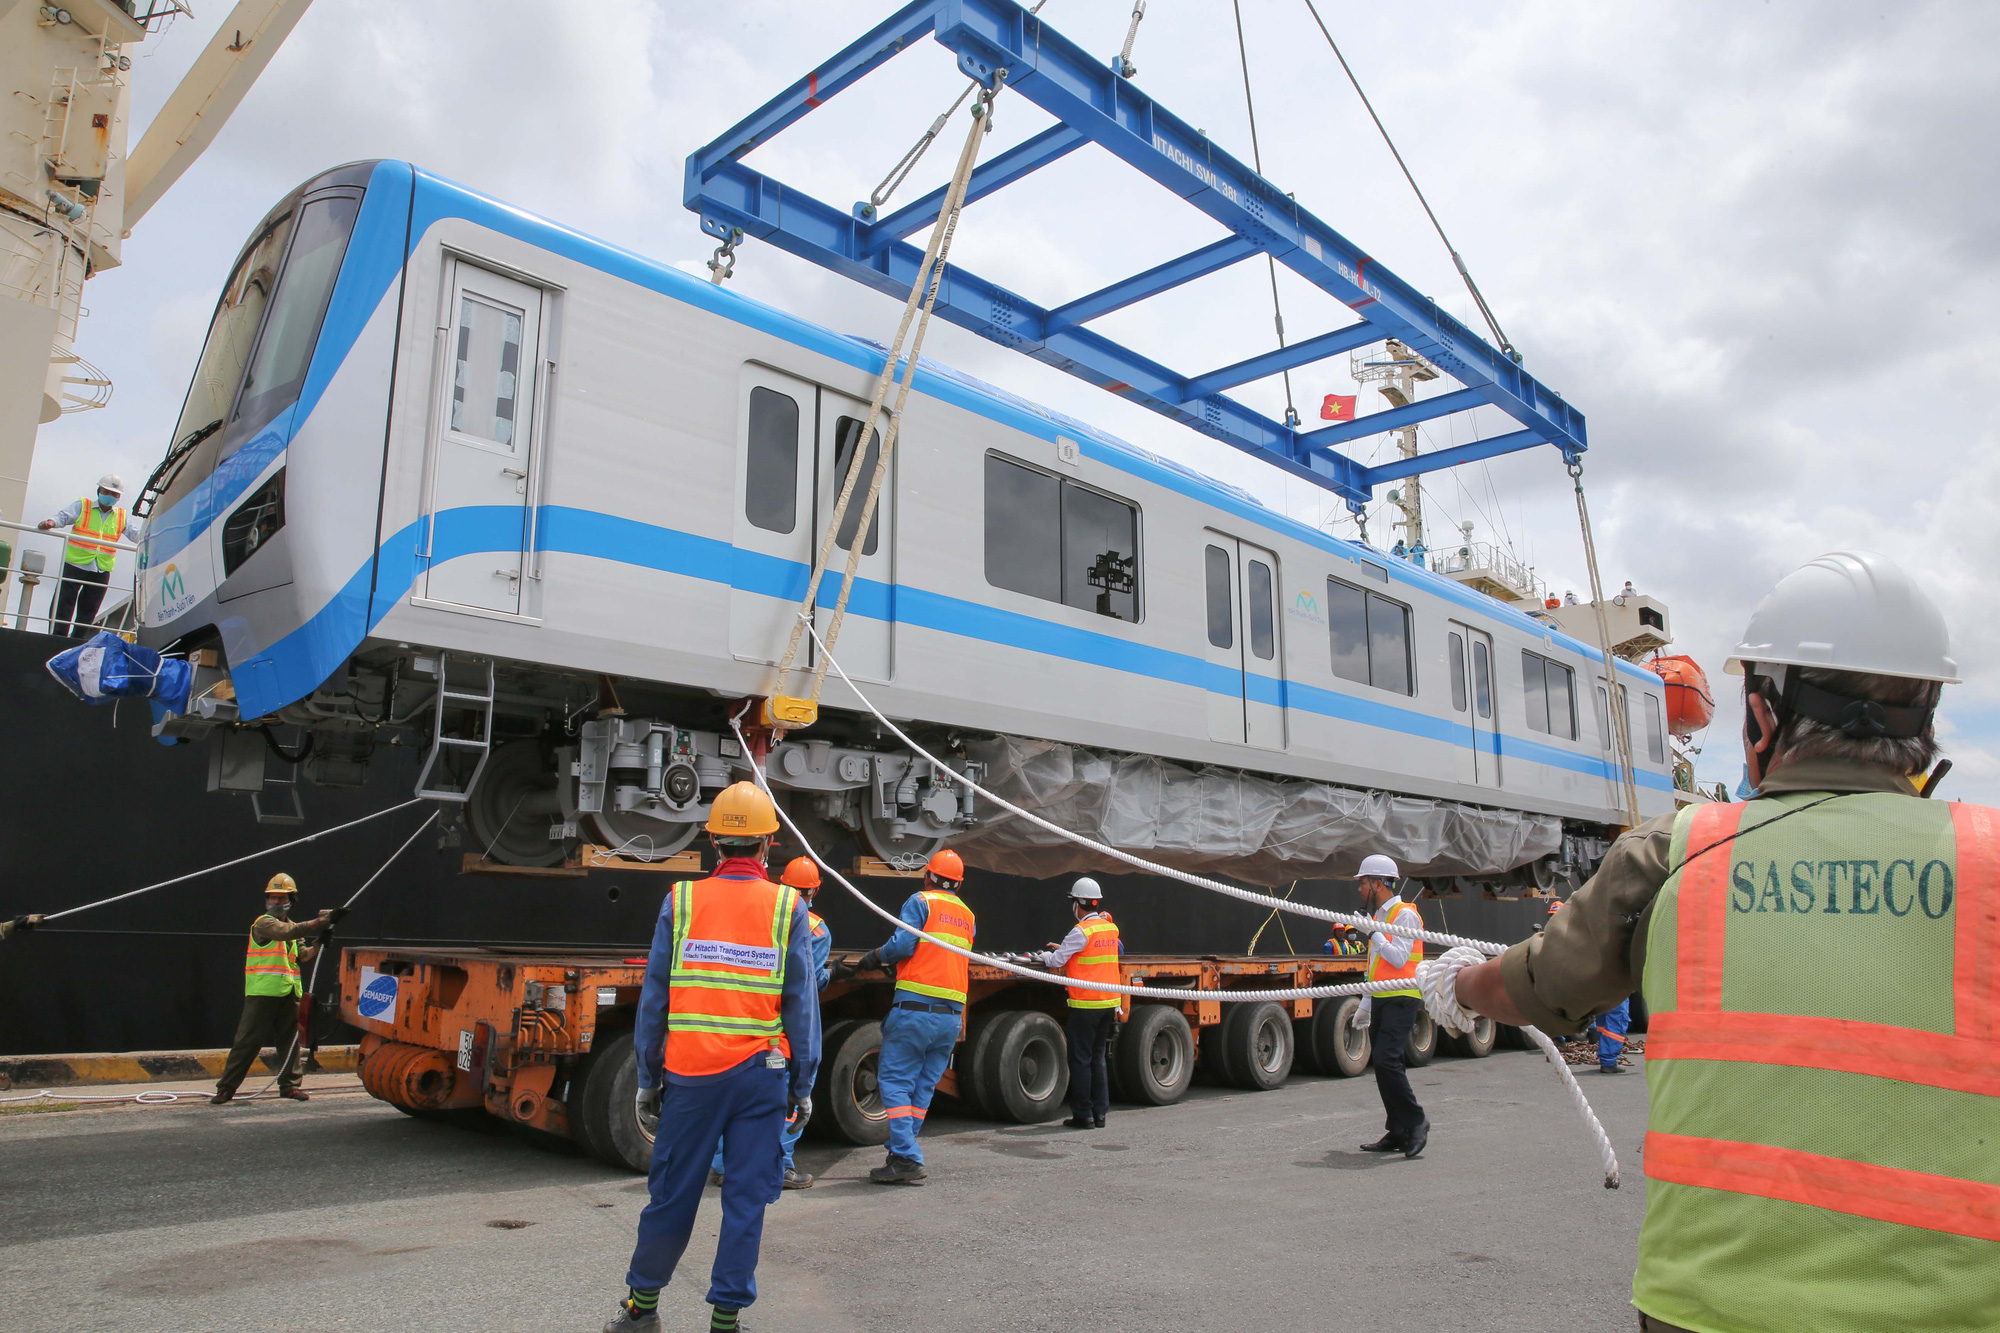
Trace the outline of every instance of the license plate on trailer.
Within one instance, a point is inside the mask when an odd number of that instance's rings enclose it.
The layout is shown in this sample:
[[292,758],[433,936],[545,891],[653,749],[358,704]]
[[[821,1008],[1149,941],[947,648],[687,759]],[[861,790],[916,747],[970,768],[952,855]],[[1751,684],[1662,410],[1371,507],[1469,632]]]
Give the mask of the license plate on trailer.
[[470,1030],[462,1030],[460,1034],[457,1061],[457,1069],[469,1072],[473,1068],[474,1036]]

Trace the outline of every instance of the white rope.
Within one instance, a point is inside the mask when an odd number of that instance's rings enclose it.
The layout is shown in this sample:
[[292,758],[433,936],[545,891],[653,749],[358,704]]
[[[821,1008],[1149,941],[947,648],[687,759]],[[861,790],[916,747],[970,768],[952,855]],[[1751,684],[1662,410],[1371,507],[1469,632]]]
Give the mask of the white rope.
[[107,905],[208,874],[311,842],[373,820],[419,803],[420,797],[407,801],[335,827],[174,878],[97,901],[43,916],[44,923]]
[[989,790],[956,771],[921,746],[875,707],[827,650],[815,627],[806,621],[805,627],[819,645],[827,662],[870,713],[910,749],[982,797],[1045,830],[1085,848],[1105,854],[1145,872],[1160,875],[1273,910],[1289,912],[1372,933],[1379,932],[1445,945],[1469,947],[1494,956],[1505,952],[1506,946],[1297,902],[1257,892],[1156,863],[1063,828]]
[[[1456,1003],[1456,974],[1465,966],[1505,952],[1506,946],[1321,909],[1242,889],[1144,860],[1062,828],[1017,806],[959,774],[954,777],[999,806],[1077,844],[1124,861],[1139,868],[1237,898],[1361,928],[1414,937],[1451,946],[1443,957],[1418,964],[1418,985],[1433,1020],[1456,1031],[1471,1031],[1474,1018]],[[873,913],[951,953],[1031,979],[1100,992],[1186,1001],[1248,1002],[1331,998],[1409,988],[1407,979],[1313,987],[1239,991],[1157,989],[1062,978],[970,951],[918,930],[873,902],[815,850],[772,793],[760,762],[750,766],[759,787],[771,796],[780,818],[821,868]],[[1553,1063],[1600,1151],[1606,1189],[1619,1189],[1621,1174],[1614,1145],[1551,1039],[1534,1027],[1523,1025],[1521,1029]],[[897,738],[942,771],[950,771],[943,761],[928,753],[872,704],[820,641],[824,659],[872,715]],[[730,721],[746,757],[755,753],[739,726],[747,706]],[[807,621],[805,628],[819,642],[817,630]]]

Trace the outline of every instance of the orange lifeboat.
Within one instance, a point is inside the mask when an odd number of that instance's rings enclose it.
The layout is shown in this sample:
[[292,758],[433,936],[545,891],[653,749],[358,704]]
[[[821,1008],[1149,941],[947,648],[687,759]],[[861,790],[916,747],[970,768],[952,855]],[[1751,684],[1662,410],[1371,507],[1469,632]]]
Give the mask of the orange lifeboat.
[[1666,708],[1669,731],[1676,736],[1687,737],[1709,725],[1714,715],[1714,701],[1705,672],[1693,659],[1685,656],[1656,657],[1646,665],[1663,679],[1665,686]]

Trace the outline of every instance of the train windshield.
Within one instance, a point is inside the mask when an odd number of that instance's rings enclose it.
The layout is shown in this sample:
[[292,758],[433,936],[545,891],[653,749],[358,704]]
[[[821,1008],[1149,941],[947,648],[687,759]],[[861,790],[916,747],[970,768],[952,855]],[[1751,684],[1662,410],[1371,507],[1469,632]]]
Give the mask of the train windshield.
[[272,217],[244,251],[221,295],[159,482],[164,483],[155,510],[168,509],[190,492],[243,442],[296,401],[360,203],[357,195],[326,196],[282,211]]

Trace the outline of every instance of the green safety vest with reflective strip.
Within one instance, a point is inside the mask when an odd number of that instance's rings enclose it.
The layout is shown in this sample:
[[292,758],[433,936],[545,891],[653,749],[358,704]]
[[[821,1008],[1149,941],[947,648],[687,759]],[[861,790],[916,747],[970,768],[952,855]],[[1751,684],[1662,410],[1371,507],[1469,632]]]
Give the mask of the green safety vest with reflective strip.
[[258,943],[253,931],[250,937],[245,964],[245,996],[298,996],[303,993],[297,958],[300,946],[298,940],[276,940],[269,943]]
[[1654,904],[1642,983],[1651,1018],[1645,1051],[1651,1109],[1644,1154],[1648,1192],[1633,1301],[1647,1315],[1705,1333],[1794,1330],[1828,1333],[1992,1329],[2000,1325],[2000,811],[1891,793],[1853,793],[1789,816],[1826,793],[1795,793],[1748,803],[1684,808],[1674,823],[1669,864],[1676,867]]
[[710,878],[699,882],[682,881],[673,886],[674,950],[671,962],[665,1064],[669,1072],[690,1076],[724,1072],[766,1048],[790,1055],[783,1031],[781,1005],[792,916],[799,900],[796,890],[767,881]]
[[71,528],[72,535],[64,550],[65,563],[106,572],[113,570],[117,554],[116,548],[101,541],[93,541],[93,537],[115,542],[121,539],[127,524],[127,510],[121,506],[115,506],[109,511],[100,511],[93,496],[78,501],[81,506],[78,518]]

